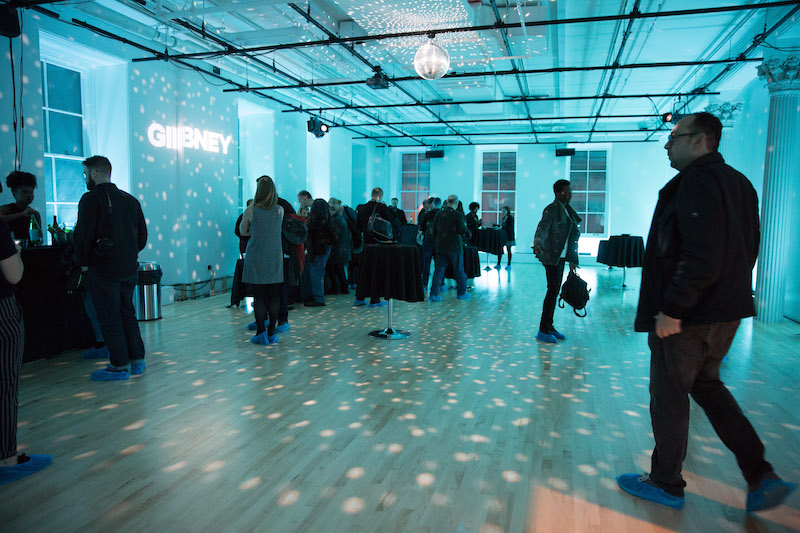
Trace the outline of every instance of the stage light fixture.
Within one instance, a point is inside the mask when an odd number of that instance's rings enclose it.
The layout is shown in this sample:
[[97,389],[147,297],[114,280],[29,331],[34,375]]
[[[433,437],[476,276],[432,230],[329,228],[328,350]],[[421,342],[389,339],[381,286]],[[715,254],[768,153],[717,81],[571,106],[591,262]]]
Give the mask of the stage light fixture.
[[671,112],[667,112],[662,115],[662,120],[664,123],[668,123],[672,122],[673,115]]
[[329,130],[329,126],[316,117],[313,117],[308,120],[307,126],[308,132],[313,134],[315,137],[320,138],[324,136]]

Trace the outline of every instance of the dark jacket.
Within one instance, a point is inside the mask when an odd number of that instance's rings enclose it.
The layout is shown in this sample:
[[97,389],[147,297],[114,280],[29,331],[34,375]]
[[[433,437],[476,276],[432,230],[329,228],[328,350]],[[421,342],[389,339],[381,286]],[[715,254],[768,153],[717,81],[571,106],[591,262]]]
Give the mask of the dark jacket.
[[468,230],[469,230],[469,244],[474,247],[477,243],[477,233],[480,226],[480,221],[477,215],[470,212],[465,217]]
[[331,263],[338,264],[347,265],[351,259],[352,255],[352,238],[346,221],[344,217],[337,212],[331,216],[330,224],[339,241],[333,246],[329,260]]
[[399,208],[394,208],[390,206],[389,209],[392,214],[398,222],[399,225],[401,226],[407,223],[407,218],[404,211]]
[[[137,255],[145,247],[147,240],[147,230],[144,217],[138,200],[129,194],[120,190],[112,183],[102,183],[82,196],[78,208],[78,218],[73,234],[75,250],[75,261],[80,266],[88,266],[91,273],[101,277],[114,280],[120,280],[136,275],[138,268]],[[110,237],[114,246],[100,257],[95,252],[95,244],[99,237]],[[109,198],[111,202],[111,210],[110,215],[108,206]]]
[[463,254],[467,231],[466,221],[464,215],[448,206],[441,209],[436,215],[433,221],[435,242],[435,251],[436,255],[456,255]]
[[422,232],[423,236],[423,242],[427,244],[434,244],[434,228],[433,223],[436,216],[441,209],[430,208],[432,209],[423,212],[420,216],[418,231]]
[[660,190],[645,251],[639,303],[635,324],[635,331],[653,331],[654,316],[661,312],[671,317],[681,319],[684,324],[705,324],[738,320],[755,314],[752,292],[752,271],[757,257],[760,239],[757,195],[749,180],[733,168],[725,164],[721,155],[717,152],[697,158]]
[[239,239],[239,244],[240,254],[245,254],[247,247],[247,243],[249,242],[250,236],[245,236],[241,234],[240,230],[240,226],[243,219],[243,212],[238,218],[235,225],[235,234]]
[[331,220],[329,208],[329,204],[324,200],[320,199],[316,199],[312,205],[307,225],[308,227],[308,235],[306,248],[310,259],[325,254],[327,247],[335,245],[337,241],[337,237],[331,225]]
[[558,263],[565,246],[567,246],[566,262],[578,264],[578,242],[580,235],[579,225],[582,220],[569,204],[564,205],[557,199],[544,209],[542,218],[537,228],[534,239],[534,249],[541,247],[543,252],[537,256],[544,265],[554,265]]
[[357,225],[359,230],[363,235],[363,240],[364,244],[375,244],[379,242],[367,233],[367,228],[369,219],[374,212],[391,223],[393,230],[393,236],[396,240],[399,236],[399,230],[400,224],[385,204],[376,202],[372,200],[357,207]]
[[502,228],[506,231],[507,242],[511,243],[515,242],[515,236],[514,217],[511,215],[509,215],[501,220]]

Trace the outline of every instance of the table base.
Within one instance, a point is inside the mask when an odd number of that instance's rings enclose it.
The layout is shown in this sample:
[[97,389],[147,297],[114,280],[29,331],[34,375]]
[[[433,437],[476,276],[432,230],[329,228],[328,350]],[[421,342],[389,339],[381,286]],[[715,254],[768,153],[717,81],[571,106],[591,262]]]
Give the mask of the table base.
[[384,339],[391,340],[400,339],[404,339],[410,336],[410,332],[397,330],[392,328],[386,328],[382,330],[376,330],[369,333],[371,337]]
[[623,270],[623,277],[622,284],[617,286],[612,286],[611,288],[615,290],[621,290],[626,291],[631,290],[635,290],[635,288],[627,286],[625,283],[626,275],[626,268],[622,266]]

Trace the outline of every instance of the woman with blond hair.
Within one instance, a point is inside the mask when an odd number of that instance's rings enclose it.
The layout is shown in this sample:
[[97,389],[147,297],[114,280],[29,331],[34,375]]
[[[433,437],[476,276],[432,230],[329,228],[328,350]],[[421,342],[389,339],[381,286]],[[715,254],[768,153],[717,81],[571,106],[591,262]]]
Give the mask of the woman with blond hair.
[[[283,213],[283,208],[277,204],[278,196],[273,180],[268,176],[262,176],[258,179],[256,193],[252,204],[245,210],[240,227],[241,236],[250,236],[245,253],[242,281],[251,285],[255,296],[254,306],[256,333],[249,341],[256,344],[273,344],[278,342],[276,331],[280,302],[281,286],[284,280],[283,263],[283,253],[281,236]],[[265,329],[265,323],[268,315],[269,322]]]

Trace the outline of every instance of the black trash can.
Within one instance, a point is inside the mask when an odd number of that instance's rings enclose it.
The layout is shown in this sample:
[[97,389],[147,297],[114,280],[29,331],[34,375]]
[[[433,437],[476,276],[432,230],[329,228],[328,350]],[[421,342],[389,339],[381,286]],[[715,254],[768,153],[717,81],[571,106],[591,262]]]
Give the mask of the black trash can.
[[140,262],[138,269],[138,278],[134,293],[134,304],[137,320],[144,321],[161,319],[161,290],[162,268],[160,264],[156,262]]

